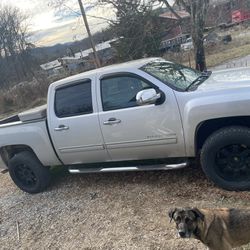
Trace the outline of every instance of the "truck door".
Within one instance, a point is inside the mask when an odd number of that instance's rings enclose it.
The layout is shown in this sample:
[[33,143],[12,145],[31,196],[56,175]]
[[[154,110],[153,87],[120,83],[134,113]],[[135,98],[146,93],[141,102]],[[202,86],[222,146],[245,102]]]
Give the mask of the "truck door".
[[[118,73],[105,76],[99,75],[98,88],[98,92],[100,125],[102,130],[106,147],[113,161],[129,160],[150,159],[160,158],[176,157],[185,155],[184,142],[181,121],[177,103],[172,89],[152,77],[154,82],[136,74],[126,73]],[[138,106],[136,102],[136,95],[140,90],[151,88],[159,89],[165,93],[165,101],[160,105],[151,104],[142,106]]]
[[58,85],[50,95],[49,100],[49,108],[48,121],[51,137],[58,155],[61,160],[66,164],[88,163],[95,162],[102,162],[107,161],[109,157],[105,148],[103,139],[99,124],[95,91],[94,77],[91,79],[84,79],[76,82],[68,83],[64,85]]

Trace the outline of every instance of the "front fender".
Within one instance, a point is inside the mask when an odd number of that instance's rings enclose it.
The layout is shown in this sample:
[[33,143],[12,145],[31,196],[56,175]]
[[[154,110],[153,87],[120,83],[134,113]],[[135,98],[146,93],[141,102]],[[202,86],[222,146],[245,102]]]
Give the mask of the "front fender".
[[[183,125],[184,134],[186,150],[186,155],[189,157],[194,157],[196,153],[195,146],[195,142],[196,132],[198,127],[201,123],[212,119],[233,117],[242,116],[249,116],[250,112],[248,108],[246,108],[250,106],[250,100],[247,92],[242,92],[238,94],[234,93],[225,95],[224,94],[218,95],[220,94],[213,95],[206,93],[195,93],[196,95],[195,97],[192,93],[188,96],[189,93],[180,93],[177,98],[180,108]],[[199,94],[199,97],[196,96]],[[182,97],[179,96],[182,95]]]

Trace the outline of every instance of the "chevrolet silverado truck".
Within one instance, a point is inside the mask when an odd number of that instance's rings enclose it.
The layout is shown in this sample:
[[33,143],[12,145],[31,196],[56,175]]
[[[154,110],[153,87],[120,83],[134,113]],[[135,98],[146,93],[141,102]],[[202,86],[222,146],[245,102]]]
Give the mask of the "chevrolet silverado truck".
[[250,189],[250,69],[245,68],[239,69],[224,70],[215,72],[200,72],[190,68],[158,58],[148,58],[115,65],[109,66],[86,72],[60,80],[51,84],[48,91],[47,105],[5,119],[0,121],[0,152],[2,160],[6,166],[13,181],[21,189],[30,193],[37,193],[46,189],[51,179],[50,167],[59,165],[67,167],[69,173],[84,173],[103,172],[176,169],[188,166],[191,161],[197,159],[207,177],[220,187],[230,190],[243,190]]

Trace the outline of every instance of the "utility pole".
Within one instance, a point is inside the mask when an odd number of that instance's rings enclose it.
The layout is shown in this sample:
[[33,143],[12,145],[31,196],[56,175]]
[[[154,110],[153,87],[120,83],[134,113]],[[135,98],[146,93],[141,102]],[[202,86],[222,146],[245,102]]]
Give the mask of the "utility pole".
[[94,44],[90,30],[87,19],[85,11],[81,0],[78,0],[78,1],[82,15],[84,22],[88,35],[88,36],[90,40],[91,46],[93,50],[95,62],[96,68],[102,67],[101,66],[101,64],[95,48],[95,44]]

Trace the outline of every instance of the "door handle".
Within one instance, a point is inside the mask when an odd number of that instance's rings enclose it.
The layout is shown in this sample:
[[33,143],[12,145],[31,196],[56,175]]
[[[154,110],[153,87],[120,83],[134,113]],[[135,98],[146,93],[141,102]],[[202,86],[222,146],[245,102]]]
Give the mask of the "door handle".
[[121,120],[119,119],[113,118],[109,118],[108,120],[103,122],[104,125],[110,125],[117,124],[121,123]]
[[69,127],[64,125],[60,125],[56,128],[54,128],[55,131],[59,131],[68,130],[69,128]]

